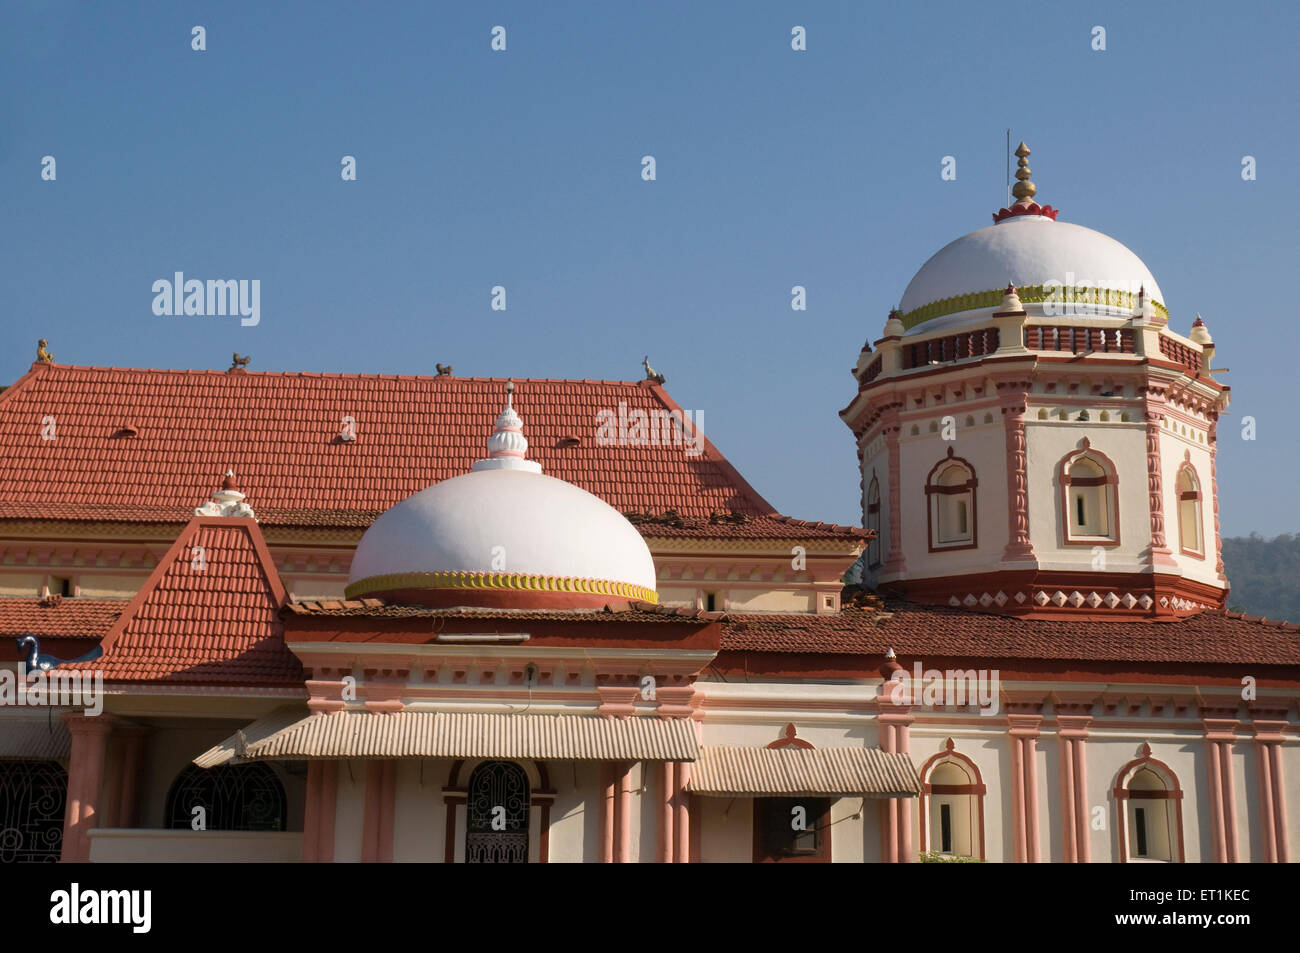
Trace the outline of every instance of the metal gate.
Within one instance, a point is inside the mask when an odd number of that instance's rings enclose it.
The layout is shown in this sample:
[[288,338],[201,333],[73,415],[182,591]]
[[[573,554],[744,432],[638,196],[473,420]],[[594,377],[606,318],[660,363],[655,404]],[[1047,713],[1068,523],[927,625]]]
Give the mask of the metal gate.
[[60,859],[67,790],[67,774],[59,763],[47,761],[0,761],[0,863],[56,862]]
[[469,784],[465,858],[467,863],[526,863],[528,859],[529,837],[530,789],[527,775],[519,765],[511,762],[491,761],[479,765],[472,773]]

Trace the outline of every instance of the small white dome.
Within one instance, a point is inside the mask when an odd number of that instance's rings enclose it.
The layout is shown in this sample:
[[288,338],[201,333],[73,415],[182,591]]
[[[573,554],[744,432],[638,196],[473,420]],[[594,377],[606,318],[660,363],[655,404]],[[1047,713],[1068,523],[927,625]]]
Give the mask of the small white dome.
[[348,586],[376,577],[417,573],[448,573],[521,574],[628,584],[654,592],[656,581],[654,562],[643,537],[625,517],[598,497],[565,481],[525,470],[501,469],[472,472],[428,487],[389,509],[365,532],[352,561]]
[[421,490],[384,512],[364,534],[353,557],[346,596],[387,595],[399,600],[464,605],[582,607],[629,599],[657,602],[656,572],[652,556],[641,534],[621,513],[596,496],[572,484],[542,474],[539,464],[523,459],[528,447],[522,433],[522,421],[508,404],[489,440],[490,458],[476,463],[473,471]]
[[[1075,224],[1055,221],[1045,215],[1018,215],[958,238],[933,255],[918,271],[906,289],[900,306],[904,314],[942,300],[977,293],[1001,292],[1009,283],[1023,289],[1055,283],[1137,293],[1143,287],[1148,298],[1163,304],[1163,298],[1153,275],[1137,255],[1117,240],[1097,231]],[[909,322],[913,331],[930,329],[923,323]]]

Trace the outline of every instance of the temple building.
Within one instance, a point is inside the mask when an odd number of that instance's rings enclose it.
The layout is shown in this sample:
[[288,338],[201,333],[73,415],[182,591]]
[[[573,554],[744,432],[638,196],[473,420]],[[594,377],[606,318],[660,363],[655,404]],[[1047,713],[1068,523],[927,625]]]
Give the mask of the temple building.
[[[1204,320],[1177,334],[1155,278],[1128,248],[1039,204],[1022,143],[1013,204],[926,261],[854,368],[856,394],[842,413],[861,459],[861,528],[781,516],[693,425],[654,372],[637,382],[257,372],[112,368],[54,363],[47,349],[0,401],[0,861],[885,862],[949,859],[1082,862],[1289,861],[1297,848],[1288,816],[1300,799],[1300,627],[1227,612],[1215,469],[1217,423],[1229,404]],[[657,422],[660,440],[608,439],[610,415]]]

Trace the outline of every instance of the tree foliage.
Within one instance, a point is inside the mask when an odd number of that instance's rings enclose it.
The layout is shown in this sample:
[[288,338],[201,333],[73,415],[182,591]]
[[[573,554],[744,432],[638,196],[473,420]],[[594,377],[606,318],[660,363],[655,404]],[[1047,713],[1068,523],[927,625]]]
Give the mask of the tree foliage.
[[1253,533],[1247,537],[1223,538],[1222,551],[1226,574],[1231,586],[1228,602],[1230,609],[1273,619],[1300,622],[1300,535],[1282,534],[1270,540]]

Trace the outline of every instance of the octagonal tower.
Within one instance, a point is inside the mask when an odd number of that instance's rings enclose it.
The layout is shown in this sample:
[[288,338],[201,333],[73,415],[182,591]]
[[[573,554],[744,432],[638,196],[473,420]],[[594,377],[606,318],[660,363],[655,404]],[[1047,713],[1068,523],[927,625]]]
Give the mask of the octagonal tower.
[[960,237],[930,257],[907,286],[899,309],[890,313],[879,340],[864,346],[854,370],[858,394],[840,414],[857,438],[862,475],[863,525],[878,534],[865,555],[865,582],[922,601],[1004,613],[1106,618],[1164,617],[1224,604],[1228,587],[1220,554],[1215,463],[1218,416],[1228,407],[1229,389],[1212,378],[1213,339],[1198,314],[1187,336],[1174,332],[1156,279],[1132,250],[1098,231],[1057,220],[1058,210],[1035,202],[1027,149],[1021,142],[1014,205],[994,213],[994,224]]

